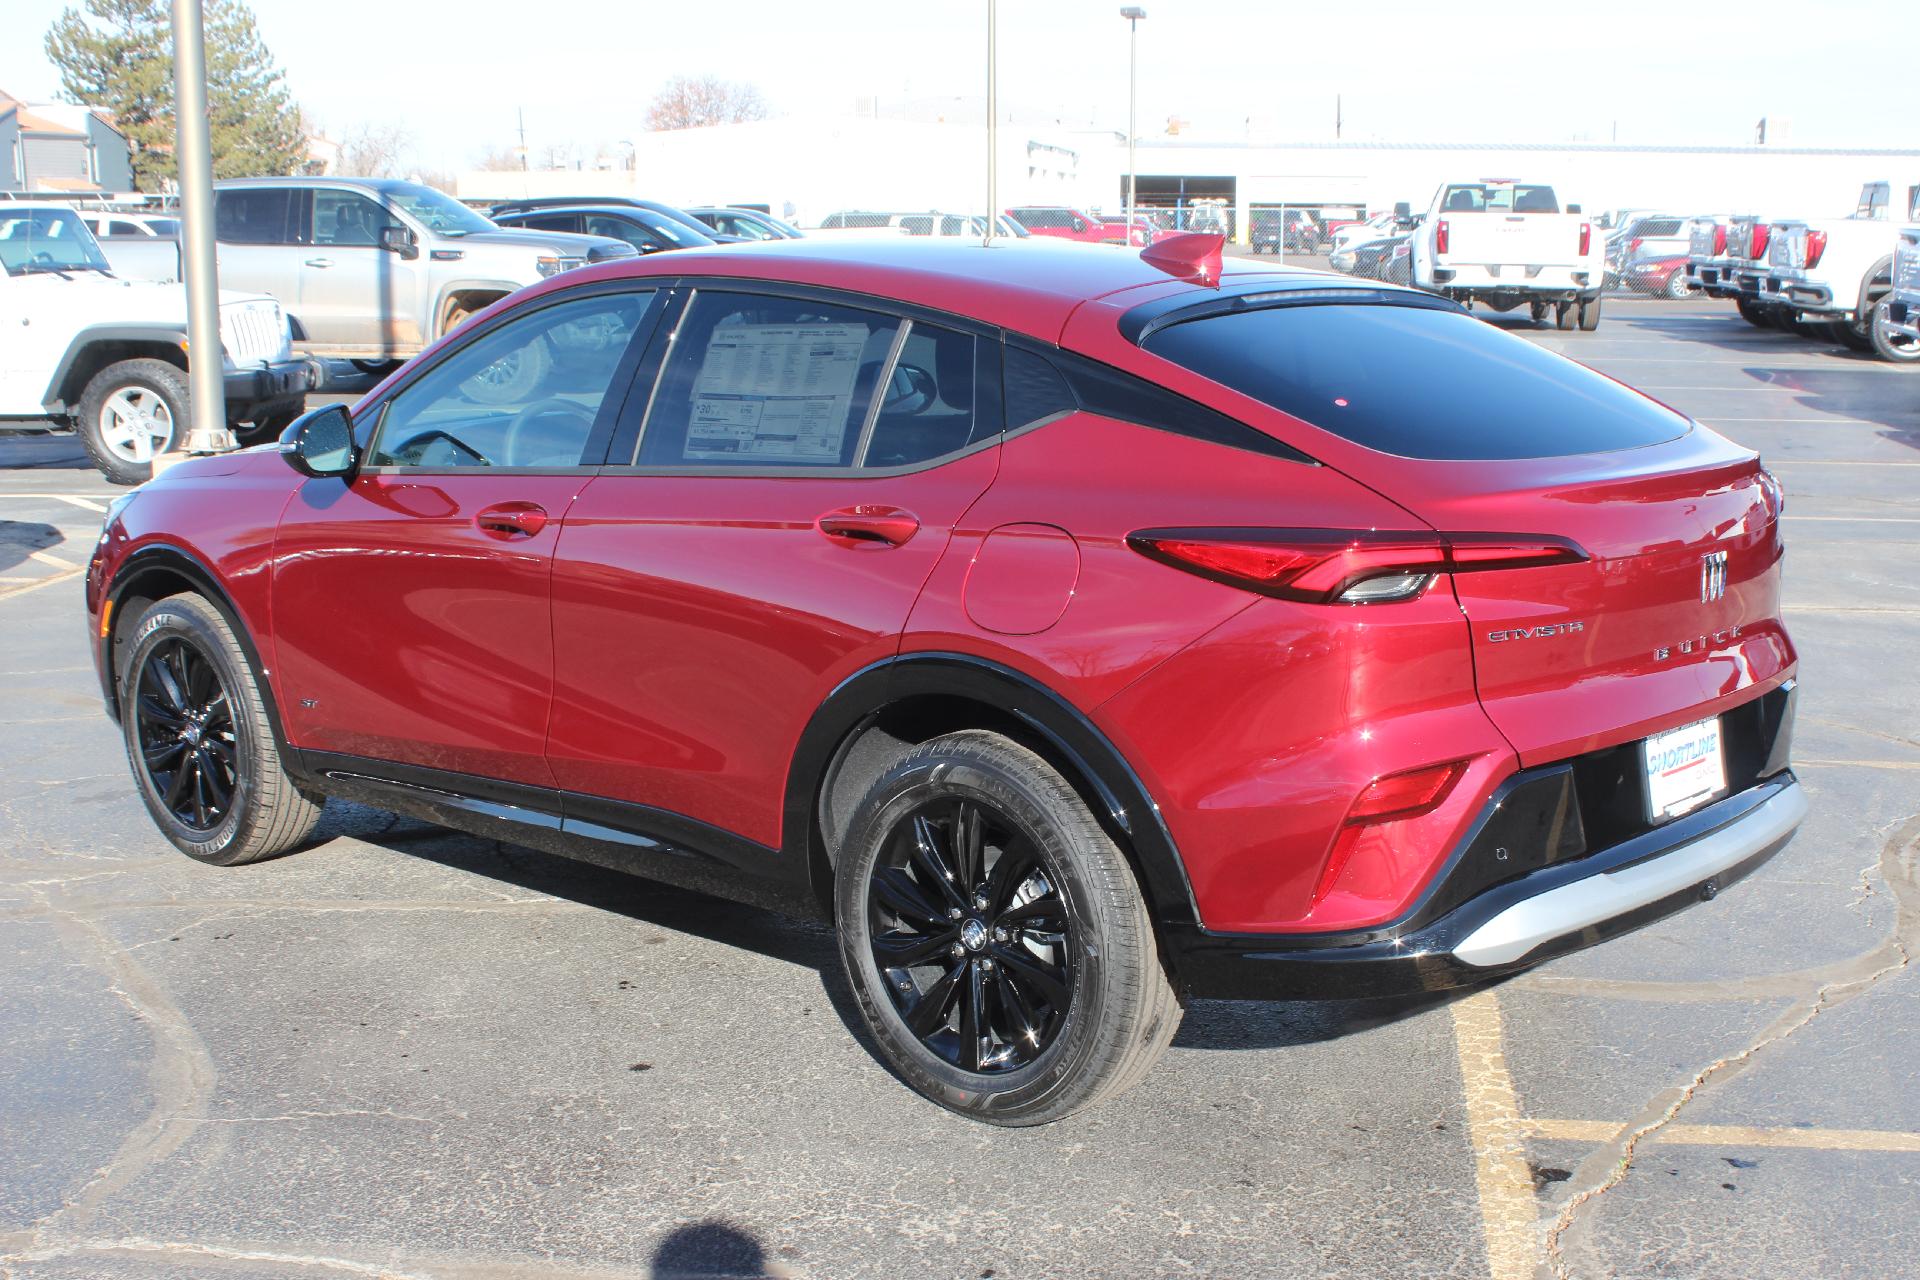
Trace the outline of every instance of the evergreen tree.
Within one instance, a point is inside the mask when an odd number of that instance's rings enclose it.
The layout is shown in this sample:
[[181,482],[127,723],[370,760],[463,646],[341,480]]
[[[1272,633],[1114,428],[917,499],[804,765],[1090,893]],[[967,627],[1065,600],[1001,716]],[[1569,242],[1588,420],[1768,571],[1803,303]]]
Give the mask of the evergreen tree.
[[[61,73],[62,91],[73,102],[106,109],[130,143],[136,187],[155,192],[175,178],[174,67],[169,5],[163,0],[83,0],[84,8],[67,8],[47,31],[46,54]],[[292,174],[305,158],[305,143],[297,110],[284,83],[284,77],[258,34],[251,9],[243,0],[208,0],[204,14],[211,145],[215,178]]]

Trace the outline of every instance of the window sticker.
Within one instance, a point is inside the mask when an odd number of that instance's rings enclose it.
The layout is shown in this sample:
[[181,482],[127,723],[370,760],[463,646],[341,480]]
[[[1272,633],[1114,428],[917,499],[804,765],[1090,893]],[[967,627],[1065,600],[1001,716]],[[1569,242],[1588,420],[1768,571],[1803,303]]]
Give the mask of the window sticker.
[[683,455],[687,462],[753,456],[772,461],[835,464],[843,457],[855,384],[870,330],[864,324],[722,324],[715,329],[693,388],[693,406]]

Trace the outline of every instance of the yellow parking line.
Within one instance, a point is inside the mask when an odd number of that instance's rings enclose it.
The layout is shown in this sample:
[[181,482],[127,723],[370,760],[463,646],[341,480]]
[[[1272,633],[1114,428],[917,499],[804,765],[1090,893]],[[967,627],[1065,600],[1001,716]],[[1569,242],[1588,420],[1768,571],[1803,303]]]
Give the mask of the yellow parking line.
[[73,562],[41,550],[33,550],[28,553],[31,559],[58,569],[73,569],[77,567]]
[[1920,770],[1920,762],[1904,761],[1825,759],[1796,759],[1791,762],[1796,766],[1818,766],[1867,768],[1901,770]]
[[75,567],[60,573],[53,574],[25,585],[0,590],[0,599],[7,599],[35,591],[47,586],[73,578],[85,571],[81,568]]
[[[1920,1133],[1896,1131],[1692,1124],[1670,1124],[1649,1135],[1648,1141],[1666,1144],[1779,1148],[1901,1153],[1920,1153]],[[1604,1121],[1527,1119],[1517,1122],[1528,1135],[1545,1139],[1600,1143],[1614,1140],[1628,1125]]]
[[1529,1280],[1536,1272],[1538,1210],[1524,1146],[1524,1134],[1513,1084],[1504,1057],[1501,1013],[1493,990],[1484,990],[1454,1002],[1451,1009],[1465,1098],[1491,1280]]

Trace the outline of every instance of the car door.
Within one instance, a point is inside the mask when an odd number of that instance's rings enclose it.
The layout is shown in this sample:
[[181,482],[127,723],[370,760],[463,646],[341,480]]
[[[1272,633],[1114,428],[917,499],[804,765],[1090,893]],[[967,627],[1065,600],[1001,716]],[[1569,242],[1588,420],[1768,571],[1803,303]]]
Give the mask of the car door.
[[367,354],[402,354],[418,350],[424,343],[418,306],[420,258],[408,259],[381,245],[384,230],[405,225],[379,202],[356,190],[315,188],[306,204],[306,253],[300,260],[300,318],[311,342],[320,349],[365,350]]
[[808,719],[841,679],[896,652],[907,615],[960,517],[990,484],[997,464],[1001,417],[996,344],[964,326],[805,293],[754,292],[731,286],[699,288],[654,340],[659,371],[643,422],[635,412],[602,473],[579,495],[562,535],[554,566],[556,697],[548,750],[557,783],[569,792],[606,799],[604,823],[618,826],[645,806],[688,817],[766,846],[779,845],[782,787],[793,750]]
[[653,291],[616,287],[560,295],[505,315],[462,341],[361,416],[364,462],[351,480],[310,479],[295,493],[279,525],[273,572],[274,656],[287,735],[303,749],[543,786],[552,783],[543,750],[552,677],[549,577],[560,526],[607,444],[652,315]]
[[215,194],[215,221],[219,283],[226,290],[267,294],[277,300],[293,320],[296,340],[305,336],[300,307],[301,216],[306,204],[304,191],[288,187],[244,186],[219,189]]

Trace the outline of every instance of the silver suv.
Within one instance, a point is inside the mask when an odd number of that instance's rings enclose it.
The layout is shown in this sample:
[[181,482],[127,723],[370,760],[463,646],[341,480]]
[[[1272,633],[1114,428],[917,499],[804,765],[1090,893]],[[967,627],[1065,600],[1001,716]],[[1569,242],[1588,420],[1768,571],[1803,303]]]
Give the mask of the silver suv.
[[295,348],[308,355],[378,361],[407,358],[485,307],[519,288],[585,263],[635,255],[631,244],[608,238],[500,227],[441,191],[405,181],[349,178],[281,178],[226,181],[215,189],[215,221],[221,286],[265,293],[279,300],[292,323]]

